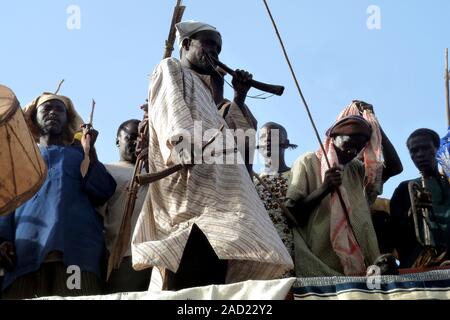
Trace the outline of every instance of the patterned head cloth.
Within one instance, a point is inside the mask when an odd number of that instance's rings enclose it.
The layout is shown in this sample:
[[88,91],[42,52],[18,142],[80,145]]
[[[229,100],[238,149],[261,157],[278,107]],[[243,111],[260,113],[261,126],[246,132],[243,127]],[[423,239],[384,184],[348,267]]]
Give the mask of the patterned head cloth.
[[334,137],[341,135],[345,135],[347,136],[359,134],[365,136],[369,140],[372,134],[372,127],[368,121],[359,115],[349,115],[337,121],[327,132],[327,136]]
[[44,93],[36,98],[24,108],[24,115],[28,125],[34,137],[37,142],[39,141],[40,132],[35,121],[36,112],[38,107],[44,103],[51,100],[58,100],[64,103],[67,111],[67,124],[66,131],[64,134],[64,144],[72,144],[74,137],[75,133],[80,130],[80,126],[84,123],[82,119],[78,114],[75,109],[71,99],[65,96],[52,94],[53,93]]
[[202,31],[213,31],[219,34],[220,35],[216,28],[208,24],[201,22],[191,20],[189,21],[181,22],[177,24],[176,23],[177,35],[179,39],[179,44],[180,48],[181,48],[183,40],[191,37],[195,34]]

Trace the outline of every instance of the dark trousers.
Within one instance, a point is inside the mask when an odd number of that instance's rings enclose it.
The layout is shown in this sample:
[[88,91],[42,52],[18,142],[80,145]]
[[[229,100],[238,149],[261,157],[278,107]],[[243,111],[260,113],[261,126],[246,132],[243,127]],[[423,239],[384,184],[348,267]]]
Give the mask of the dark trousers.
[[166,269],[166,277],[164,287],[165,290],[177,291],[188,288],[212,285],[214,284],[219,285],[225,283],[227,268],[227,261],[219,259],[203,232],[194,224],[183,253],[179,268],[176,274]]
[[25,275],[16,279],[3,293],[2,298],[9,300],[30,299],[43,297],[58,296],[64,297],[77,296],[100,295],[104,289],[104,284],[96,274],[88,272],[81,271],[80,285],[81,289],[69,289],[67,285],[67,281],[71,275],[67,273],[67,267],[61,262],[43,263],[39,270]]
[[147,291],[149,287],[151,277],[152,269],[147,269],[140,271],[135,271],[132,266],[132,257],[125,257],[120,265],[119,269],[113,271],[107,283],[106,288],[106,293],[109,294],[121,292],[138,292]]

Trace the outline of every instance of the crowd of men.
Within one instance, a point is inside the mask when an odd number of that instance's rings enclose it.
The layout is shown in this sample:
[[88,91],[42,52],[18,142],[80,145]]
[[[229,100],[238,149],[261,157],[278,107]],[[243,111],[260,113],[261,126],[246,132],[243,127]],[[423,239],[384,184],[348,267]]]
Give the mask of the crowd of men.
[[[390,204],[390,212],[380,232],[372,213],[385,181],[403,171],[399,157],[377,120],[373,106],[361,101],[354,101],[340,114],[327,132],[319,151],[305,153],[289,168],[284,153],[298,147],[289,141],[287,130],[282,125],[272,122],[262,125],[258,139],[247,135],[244,140],[231,132],[256,132],[258,124],[245,102],[253,78],[248,72],[236,70],[233,80],[234,96],[231,101],[223,97],[224,75],[210,62],[218,59],[222,46],[222,35],[213,27],[204,23],[190,21],[178,24],[180,59],[170,58],[163,60],[153,72],[149,91],[148,110],[148,169],[152,174],[177,165],[181,168],[140,189],[131,221],[132,231],[129,248],[122,260],[120,267],[107,276],[108,257],[117,243],[127,201],[129,184],[134,172],[139,120],[127,120],[118,128],[116,144],[120,162],[103,166],[94,150],[98,132],[83,123],[69,98],[55,94],[42,94],[24,108],[24,114],[48,168],[47,178],[38,192],[14,212],[0,218],[0,268],[4,269],[1,292],[4,299],[22,299],[49,296],[97,295],[110,293],[155,290],[177,290],[214,284],[226,284],[249,280],[266,280],[287,277],[364,276],[369,266],[399,260],[401,268],[412,268],[425,247],[417,235],[417,226],[411,213],[410,180],[401,183],[395,191]],[[428,207],[432,247],[437,252],[435,262],[445,260],[450,242],[450,187],[448,178],[440,173],[435,155],[441,143],[438,134],[429,129],[420,129],[413,132],[406,142],[412,159],[430,196]],[[68,285],[68,266],[77,266],[81,271],[80,284],[74,288]],[[265,159],[265,171],[255,174],[251,165],[256,148]],[[195,139],[197,123],[201,123],[201,140]],[[396,266],[382,270],[397,271]]]

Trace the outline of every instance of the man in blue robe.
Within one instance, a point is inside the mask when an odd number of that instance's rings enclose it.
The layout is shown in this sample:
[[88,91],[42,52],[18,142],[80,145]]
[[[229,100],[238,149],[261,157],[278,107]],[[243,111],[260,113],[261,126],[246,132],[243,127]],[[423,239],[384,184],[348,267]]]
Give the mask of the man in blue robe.
[[103,265],[105,254],[102,217],[96,212],[95,207],[102,205],[114,194],[116,186],[115,181],[98,160],[93,147],[98,133],[94,130],[84,127],[81,143],[73,143],[75,132],[80,129],[82,121],[76,112],[70,99],[61,95],[43,94],[25,108],[25,116],[32,132],[39,144],[41,154],[47,164],[48,172],[46,180],[36,195],[10,215],[0,218],[0,267],[7,270],[3,283],[3,299],[22,299],[47,296],[68,296],[101,294],[103,287]]

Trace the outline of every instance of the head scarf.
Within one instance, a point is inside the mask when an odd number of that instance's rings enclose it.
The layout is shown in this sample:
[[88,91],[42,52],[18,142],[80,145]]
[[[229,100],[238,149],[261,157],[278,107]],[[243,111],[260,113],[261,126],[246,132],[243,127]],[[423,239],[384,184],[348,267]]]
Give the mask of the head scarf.
[[[367,110],[364,111],[361,118],[359,109],[357,106],[358,101],[354,101],[339,115],[335,124],[328,130],[326,139],[324,145],[326,156],[323,156],[322,150],[317,151],[317,155],[321,162],[321,176],[323,181],[325,173],[328,169],[327,158],[332,166],[340,165],[333,143],[333,137],[340,135],[362,134],[368,136],[369,142],[365,149],[362,150],[365,167],[365,184],[366,192],[376,190],[381,186],[381,175],[383,167],[383,157],[381,143],[382,141],[380,128],[377,120],[374,114]],[[352,208],[348,199],[347,190],[341,185],[340,190],[347,212],[347,215],[336,192],[331,195],[330,200],[330,240],[333,248],[339,258],[344,271],[345,275],[364,275],[366,272],[366,265],[363,253],[353,232],[348,218],[352,213]]]
[[349,136],[354,135],[361,135],[365,136],[369,141],[372,134],[372,127],[369,122],[359,115],[351,115],[343,118],[337,121],[327,132],[327,136],[331,137],[335,137],[341,135]]
[[190,20],[191,21],[186,21],[176,24],[177,34],[177,35],[179,39],[179,44],[180,48],[181,48],[183,40],[189,38],[190,38],[197,33],[203,31],[213,31],[219,34],[220,35],[216,28],[208,24],[201,22]]
[[71,99],[65,96],[52,94],[53,93],[44,93],[36,98],[31,102],[24,108],[24,113],[25,119],[34,137],[37,142],[39,141],[40,133],[39,129],[35,121],[36,112],[38,107],[42,104],[48,101],[53,100],[57,100],[61,101],[65,105],[67,112],[67,121],[66,132],[64,132],[64,136],[63,141],[66,144],[72,144],[74,137],[75,133],[80,130],[80,126],[84,123],[82,119],[78,114],[75,109]]

